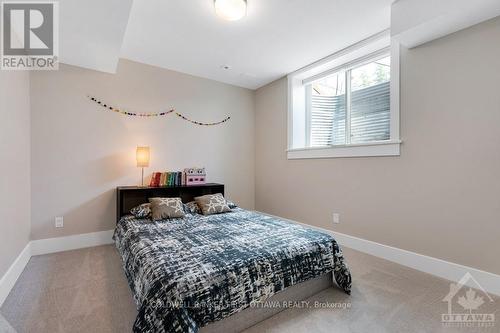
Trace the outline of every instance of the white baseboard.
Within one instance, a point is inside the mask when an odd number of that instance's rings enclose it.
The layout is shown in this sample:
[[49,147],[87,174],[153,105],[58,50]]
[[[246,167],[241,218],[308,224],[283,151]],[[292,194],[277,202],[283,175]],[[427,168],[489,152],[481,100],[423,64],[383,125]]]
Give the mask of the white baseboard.
[[47,239],[35,240],[29,242],[4,275],[0,280],[0,307],[2,305],[27,264],[31,256],[53,253],[71,250],[102,245],[111,244],[112,242],[113,229],[107,231],[95,232],[91,233],[67,236]]
[[65,251],[108,244],[112,243],[113,230],[106,231],[96,232],[54,238],[35,240],[31,241],[31,256],[46,254]]
[[[326,229],[283,218],[262,212],[257,212],[262,214],[283,219],[293,223],[299,224],[308,227],[330,234],[337,240],[340,245],[344,246],[378,257],[433,275],[452,281],[458,282],[464,277],[466,273],[470,273],[485,291],[492,294],[500,295],[500,275],[495,274],[470,267],[450,262],[440,259],[393,247]],[[478,287],[473,280],[469,280],[464,284],[475,288]]]
[[7,297],[10,291],[21,274],[31,257],[30,242],[28,243],[0,280],[0,307]]

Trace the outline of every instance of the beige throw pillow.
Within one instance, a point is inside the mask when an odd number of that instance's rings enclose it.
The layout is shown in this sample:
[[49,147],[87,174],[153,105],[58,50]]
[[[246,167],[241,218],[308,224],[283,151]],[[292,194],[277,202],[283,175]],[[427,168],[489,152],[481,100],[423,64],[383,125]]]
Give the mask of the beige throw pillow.
[[151,205],[151,215],[153,220],[158,220],[172,218],[177,218],[184,217],[185,214],[182,203],[181,198],[150,198],[149,201]]
[[231,211],[231,210],[227,203],[222,194],[218,193],[218,194],[209,195],[205,195],[200,197],[196,197],[195,200],[204,215],[208,215],[227,212]]

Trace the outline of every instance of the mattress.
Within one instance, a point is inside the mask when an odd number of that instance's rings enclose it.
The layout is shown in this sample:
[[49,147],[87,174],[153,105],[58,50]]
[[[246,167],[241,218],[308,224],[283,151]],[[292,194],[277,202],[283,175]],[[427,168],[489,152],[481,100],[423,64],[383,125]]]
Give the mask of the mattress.
[[218,321],[253,305],[289,287],[328,273],[333,273],[338,286],[350,294],[351,276],[338,244],[330,235],[277,218],[237,208],[228,213],[207,216],[187,214],[186,218],[156,221],[125,216],[118,222],[113,238],[123,263],[124,270],[138,308],[138,314],[133,328],[134,332],[197,332],[199,328],[211,322]]

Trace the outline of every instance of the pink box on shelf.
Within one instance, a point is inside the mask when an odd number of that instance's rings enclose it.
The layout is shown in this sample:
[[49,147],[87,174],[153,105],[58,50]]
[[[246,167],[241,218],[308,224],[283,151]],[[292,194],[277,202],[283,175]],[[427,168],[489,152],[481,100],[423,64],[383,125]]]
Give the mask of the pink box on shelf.
[[197,185],[204,184],[206,183],[205,176],[187,176],[186,183],[186,185]]
[[186,184],[187,186],[192,185],[196,185],[205,184],[206,182],[206,173],[204,168],[187,168],[189,169],[185,169]]

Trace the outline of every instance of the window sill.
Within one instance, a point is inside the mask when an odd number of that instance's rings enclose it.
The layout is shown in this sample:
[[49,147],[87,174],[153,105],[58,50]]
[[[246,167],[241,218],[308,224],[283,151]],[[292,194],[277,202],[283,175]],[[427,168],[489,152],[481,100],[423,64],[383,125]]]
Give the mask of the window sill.
[[401,140],[392,140],[390,141],[381,141],[368,143],[332,146],[326,147],[315,147],[297,148],[287,149],[287,159],[307,159],[330,158],[359,157],[393,156],[400,156],[400,148]]

